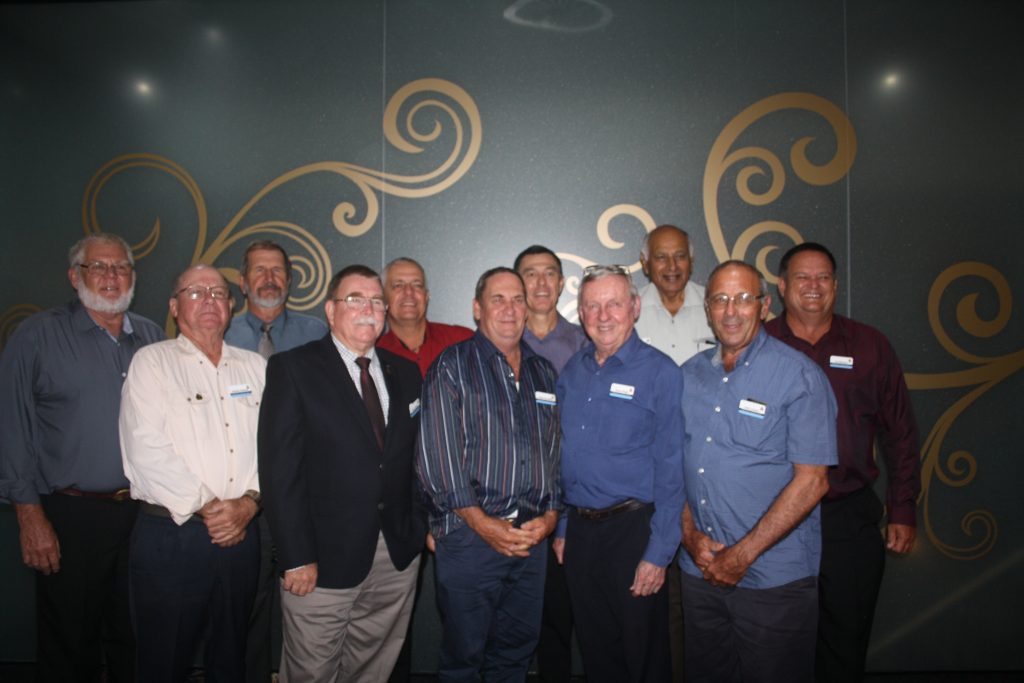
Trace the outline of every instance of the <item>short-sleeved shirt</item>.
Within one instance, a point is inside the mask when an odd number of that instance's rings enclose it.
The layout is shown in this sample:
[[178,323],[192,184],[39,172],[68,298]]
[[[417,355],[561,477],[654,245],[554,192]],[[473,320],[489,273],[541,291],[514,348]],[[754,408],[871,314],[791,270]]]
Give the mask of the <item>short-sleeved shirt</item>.
[[[719,349],[702,352],[682,366],[686,456],[684,466],[687,495],[696,528],[713,539],[730,547],[742,539],[758,522],[793,477],[793,464],[831,466],[837,462],[835,429],[836,403],[824,373],[804,355],[771,337],[762,329],[739,357],[732,372],[725,371]],[[738,586],[757,589],[772,588],[818,573],[821,549],[820,508],[817,504],[807,517],[754,562]],[[679,554],[683,570],[697,578],[702,575],[687,552]]]
[[0,358],[0,497],[15,503],[39,503],[39,495],[66,488],[106,494],[129,486],[121,464],[117,422],[122,386],[133,356],[141,348],[166,337],[154,322],[130,312],[125,314],[122,332],[116,339],[93,320],[80,301],[33,315],[22,322],[11,336]]
[[[275,352],[285,351],[322,338],[328,333],[328,327],[324,321],[315,317],[298,313],[286,309],[270,323],[270,337],[273,343]],[[262,334],[263,322],[250,311],[233,318],[224,338],[226,344],[251,351],[257,351]]]
[[704,307],[705,288],[689,280],[684,289],[684,304],[673,316],[664,306],[659,293],[652,282],[640,291],[641,312],[635,328],[641,340],[669,355],[678,366],[699,352],[712,348],[717,344],[713,333],[709,328]]

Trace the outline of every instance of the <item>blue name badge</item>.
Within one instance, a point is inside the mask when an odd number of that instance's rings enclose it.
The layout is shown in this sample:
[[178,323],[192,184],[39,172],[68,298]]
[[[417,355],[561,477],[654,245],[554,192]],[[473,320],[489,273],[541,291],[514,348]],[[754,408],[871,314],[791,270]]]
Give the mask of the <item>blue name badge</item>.
[[635,393],[635,386],[617,383],[612,383],[609,390],[609,396],[625,400],[632,400]]
[[831,355],[829,359],[829,364],[831,368],[850,370],[852,370],[854,366],[854,358],[849,356]]
[[536,402],[543,405],[554,406],[556,405],[556,395],[552,393],[540,391],[535,391],[535,398]]
[[767,411],[767,407],[766,404],[750,399],[742,399],[739,403],[738,413],[758,419],[764,419]]
[[240,384],[227,387],[230,397],[235,398],[240,398],[249,396],[253,393],[249,384]]

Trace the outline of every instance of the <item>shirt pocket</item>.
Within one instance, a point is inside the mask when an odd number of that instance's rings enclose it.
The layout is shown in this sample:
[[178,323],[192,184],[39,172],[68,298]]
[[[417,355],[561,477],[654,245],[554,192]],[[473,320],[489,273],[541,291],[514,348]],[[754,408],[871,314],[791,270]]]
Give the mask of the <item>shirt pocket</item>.
[[654,412],[632,401],[615,399],[606,403],[598,430],[598,447],[611,454],[623,454],[643,449],[653,443],[656,429],[656,420]]
[[768,406],[765,416],[757,417],[737,412],[733,420],[732,437],[738,445],[759,453],[777,453],[784,449],[786,439],[785,426],[780,423],[779,409],[774,406]]

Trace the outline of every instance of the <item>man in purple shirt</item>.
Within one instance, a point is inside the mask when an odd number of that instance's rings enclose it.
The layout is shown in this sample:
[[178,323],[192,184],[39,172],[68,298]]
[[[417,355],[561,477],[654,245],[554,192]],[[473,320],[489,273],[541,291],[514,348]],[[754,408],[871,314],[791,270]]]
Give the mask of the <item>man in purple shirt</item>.
[[[873,616],[885,563],[885,549],[901,555],[912,550],[916,534],[916,499],[920,489],[918,432],[901,366],[888,340],[876,329],[835,314],[835,258],[825,246],[806,242],[790,249],[781,259],[778,288],[785,305],[785,314],[765,324],[768,333],[807,355],[825,371],[838,403],[837,431],[839,464],[829,472],[829,488],[822,505],[822,550],[816,671],[818,681],[858,681],[862,679]],[[886,498],[888,517],[884,543],[878,529],[884,509],[872,486],[879,473],[874,457],[876,436],[886,464],[888,483]]]

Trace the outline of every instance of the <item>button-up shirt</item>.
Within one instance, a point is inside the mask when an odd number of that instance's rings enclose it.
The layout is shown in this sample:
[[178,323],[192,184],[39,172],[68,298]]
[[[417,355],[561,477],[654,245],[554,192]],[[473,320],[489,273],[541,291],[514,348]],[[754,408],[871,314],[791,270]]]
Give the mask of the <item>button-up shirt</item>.
[[[837,462],[835,428],[836,403],[823,372],[804,356],[761,331],[739,357],[733,371],[725,371],[719,349],[702,352],[683,365],[683,407],[685,421],[686,457],[684,463],[687,497],[697,530],[730,547],[749,533],[792,479],[795,464],[830,466]],[[817,504],[808,516],[753,563],[738,586],[757,589],[776,587],[818,573],[821,547],[820,508]],[[688,553],[681,553],[681,567],[693,576],[702,576]]]
[[829,331],[813,345],[793,334],[783,316],[768,322],[765,327],[768,333],[811,358],[825,373],[833,389],[838,405],[837,433],[839,465],[829,471],[829,490],[825,500],[842,498],[872,485],[880,473],[873,454],[876,436],[886,463],[888,485],[886,498],[889,520],[894,523],[915,526],[916,500],[920,490],[920,463],[918,432],[909,394],[899,361],[889,341],[877,329],[835,314]]
[[[386,425],[390,406],[390,399],[380,361],[373,347],[365,354],[370,360],[368,371],[378,394],[384,419]],[[332,334],[332,340],[352,380],[356,390],[362,398],[363,393],[361,381],[361,369],[355,360],[361,356],[349,349]]]
[[423,388],[420,434],[417,451],[417,473],[432,503],[431,532],[439,538],[465,525],[456,509],[478,506],[489,516],[510,517],[515,513],[520,521],[561,507],[558,480],[559,454],[559,425],[555,394],[556,373],[551,364],[520,342],[521,359],[518,383],[504,355],[478,330],[470,340],[445,348],[428,371]]
[[122,332],[116,339],[94,321],[78,301],[36,314],[23,321],[10,337],[0,359],[0,497],[16,503],[39,503],[39,496],[65,487],[105,494],[128,486],[121,464],[117,424],[122,385],[133,355],[143,346],[164,339],[163,331],[153,322],[132,313],[125,313]]
[[[328,330],[326,323],[318,318],[290,311],[286,309],[271,322],[269,332],[275,353],[287,350],[324,337]],[[225,343],[251,351],[257,351],[262,334],[263,322],[250,311],[233,318],[224,338]]]
[[131,484],[131,497],[166,507],[179,525],[214,498],[225,500],[240,498],[246,490],[259,490],[256,453],[257,422],[263,390],[266,362],[258,354],[224,344],[220,361],[217,366],[185,336],[151,345],[135,355],[123,388],[120,417],[120,437],[124,470]]
[[[665,354],[642,342],[634,331],[623,345],[600,366],[595,361],[595,346],[590,342],[569,361],[559,378],[557,395],[562,412],[562,481],[565,503],[574,507],[605,508],[631,499],[655,505],[650,538],[642,559],[662,567],[667,566],[676,552],[680,539],[680,514],[684,505],[682,419],[679,403],[682,390],[682,377],[674,362]],[[558,536],[565,536],[565,519],[559,523]]]
[[678,366],[700,351],[714,347],[717,343],[708,325],[704,304],[705,288],[689,280],[684,289],[684,303],[674,316],[664,307],[659,293],[652,282],[640,291],[641,313],[635,328],[641,340],[668,354]]
[[381,336],[376,343],[377,347],[390,351],[417,364],[421,371],[421,375],[425,377],[430,366],[441,352],[450,345],[463,341],[472,337],[474,333],[471,329],[461,326],[427,321],[423,342],[416,351],[409,349],[390,329]]
[[533,334],[528,327],[524,331],[523,340],[536,353],[547,359],[555,368],[557,373],[561,373],[568,360],[587,343],[587,336],[580,326],[568,322],[565,318],[558,314],[556,326],[542,339]]

